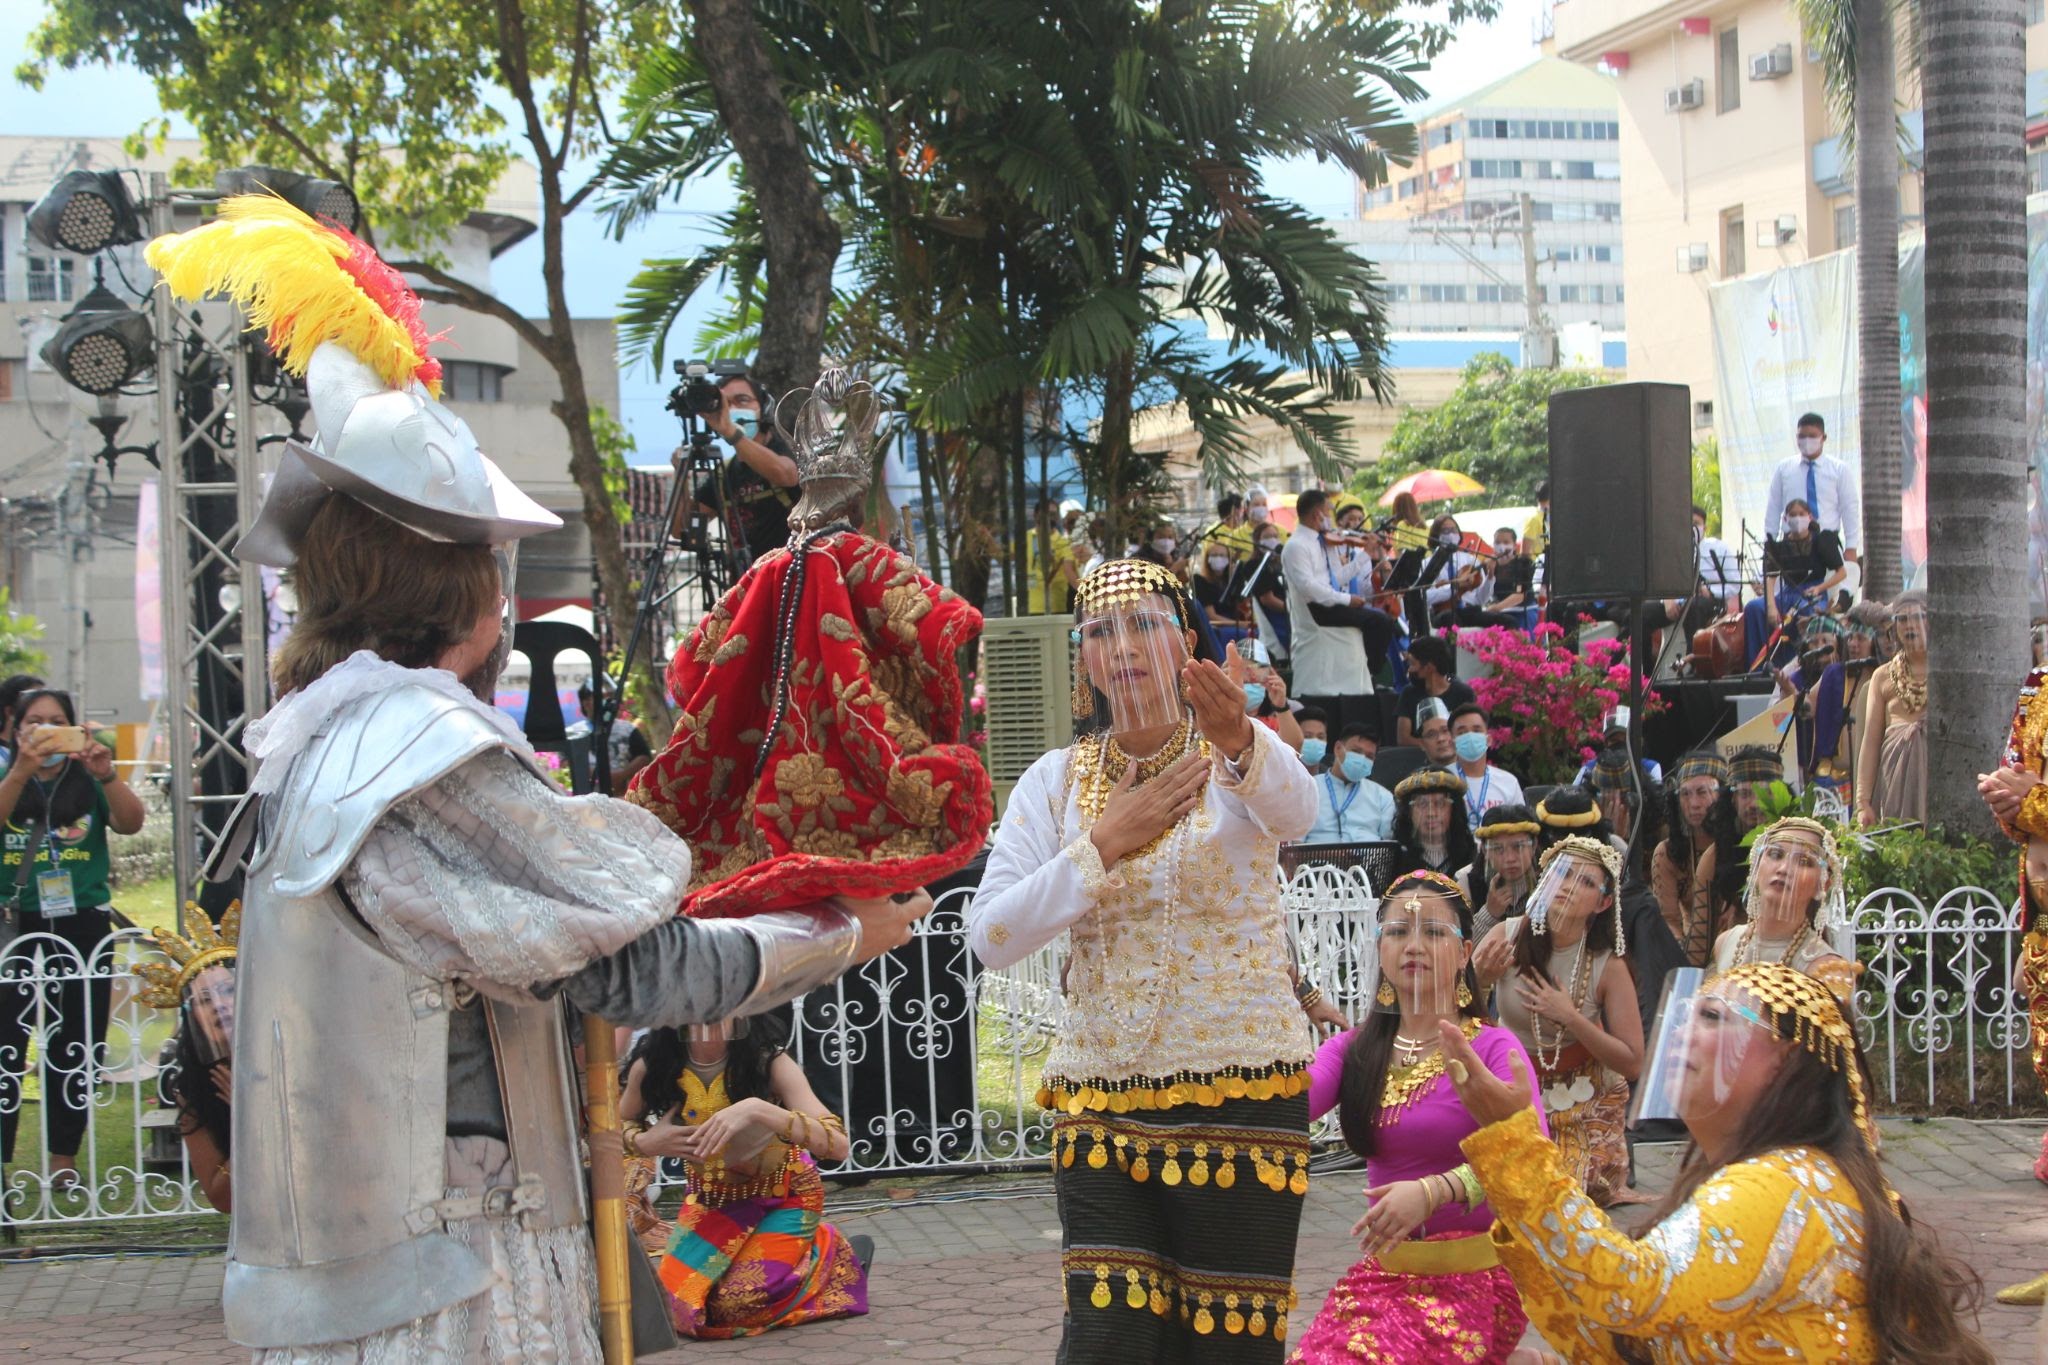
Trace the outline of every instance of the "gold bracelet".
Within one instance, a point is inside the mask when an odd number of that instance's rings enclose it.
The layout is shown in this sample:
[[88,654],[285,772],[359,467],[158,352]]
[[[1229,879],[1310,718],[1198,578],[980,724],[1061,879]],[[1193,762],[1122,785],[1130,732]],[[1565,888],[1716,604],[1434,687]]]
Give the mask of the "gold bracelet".
[[643,1157],[647,1155],[639,1148],[637,1138],[646,1131],[645,1125],[635,1122],[630,1122],[622,1125],[621,1132],[622,1147],[626,1155],[633,1157]]
[[1319,987],[1311,987],[1306,993],[1298,997],[1298,1004],[1305,1011],[1313,1008],[1323,1000],[1323,993]]

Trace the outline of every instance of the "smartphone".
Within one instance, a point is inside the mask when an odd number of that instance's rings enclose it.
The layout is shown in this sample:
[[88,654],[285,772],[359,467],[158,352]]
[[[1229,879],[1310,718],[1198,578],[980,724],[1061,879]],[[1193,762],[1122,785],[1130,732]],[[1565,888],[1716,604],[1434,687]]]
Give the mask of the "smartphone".
[[50,753],[74,754],[83,752],[87,744],[87,734],[83,726],[69,725],[51,725],[36,727],[35,734],[43,737]]

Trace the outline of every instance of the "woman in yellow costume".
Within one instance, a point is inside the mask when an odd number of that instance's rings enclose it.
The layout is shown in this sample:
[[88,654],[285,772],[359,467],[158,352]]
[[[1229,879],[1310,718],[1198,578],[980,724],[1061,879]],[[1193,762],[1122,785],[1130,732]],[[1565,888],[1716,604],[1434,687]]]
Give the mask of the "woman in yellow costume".
[[[2027,926],[2016,987],[2029,1000],[2031,1048],[2037,1078],[2048,1089],[2048,782],[2044,782],[2044,759],[2048,759],[2048,669],[2035,668],[2021,687],[2007,746],[1999,769],[1979,776],[1979,791],[2006,834],[2021,846],[2020,889]],[[1998,1302],[2018,1306],[2038,1306],[2048,1299],[2048,1272],[1998,1292]],[[2048,1134],[2033,1168],[2036,1178],[2048,1183]]]
[[1535,1327],[1571,1361],[1742,1362],[1784,1360],[1990,1365],[1995,1356],[1970,1328],[1979,1287],[1907,1214],[1881,1173],[1861,1054],[1835,996],[1817,979],[1773,962],[1737,967],[1666,1010],[1658,1031],[1661,1050],[1644,1084],[1668,1098],[1694,1139],[1677,1179],[1641,1241],[1620,1232],[1573,1181],[1537,1123],[1524,1076],[1504,1082],[1481,1063],[1459,1030],[1440,1028],[1453,1086],[1481,1128],[1461,1145],[1497,1217],[1492,1236]]

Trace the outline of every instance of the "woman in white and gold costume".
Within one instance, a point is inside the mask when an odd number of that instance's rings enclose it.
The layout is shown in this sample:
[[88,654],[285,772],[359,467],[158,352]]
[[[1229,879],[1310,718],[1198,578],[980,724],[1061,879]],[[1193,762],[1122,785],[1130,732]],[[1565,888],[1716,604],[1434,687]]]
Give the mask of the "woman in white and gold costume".
[[1503,1081],[1483,1064],[1458,1028],[1439,1026],[1453,1086],[1480,1128],[1461,1144],[1497,1218],[1491,1235],[1536,1330],[1570,1361],[1747,1362],[1782,1360],[1990,1365],[1994,1355],[1969,1326],[1980,1287],[1904,1210],[1880,1169],[1863,1062],[1852,1030],[1834,995],[1816,979],[1777,964],[1750,964],[1711,980],[1700,994],[1667,1009],[1659,1033],[1672,1107],[1694,1138],[1678,1177],[1640,1241],[1618,1230],[1585,1195],[1537,1124],[1524,1075]]
[[1070,933],[1065,1022],[1046,1065],[1041,1102],[1056,1111],[1054,1177],[1063,1229],[1063,1278],[1067,1307],[1059,1359],[1065,1363],[1280,1362],[1293,1298],[1292,1269],[1309,1162],[1306,1071],[1314,1045],[1290,981],[1291,953],[1274,873],[1279,843],[1305,835],[1317,812],[1313,780],[1292,750],[1245,714],[1245,694],[1212,659],[1197,657],[1193,607],[1177,577],[1146,561],[1113,560],[1090,572],[1076,588],[1080,648],[1075,713],[1107,725],[1034,763],[1012,792],[969,918],[969,946],[986,965],[1000,969]]
[[1721,933],[1714,945],[1712,971],[1721,972],[1752,962],[1778,962],[1823,980],[1847,1007],[1862,966],[1837,952],[1829,936],[1847,921],[1844,865],[1831,831],[1822,822],[1790,815],[1761,830],[1751,847],[1744,922]]

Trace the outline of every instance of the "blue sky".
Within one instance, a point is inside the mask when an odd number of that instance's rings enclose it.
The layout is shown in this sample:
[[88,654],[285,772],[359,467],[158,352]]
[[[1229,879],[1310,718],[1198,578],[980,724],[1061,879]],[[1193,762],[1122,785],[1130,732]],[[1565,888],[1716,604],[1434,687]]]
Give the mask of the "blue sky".
[[[0,7],[0,133],[121,137],[160,115],[150,83],[134,71],[97,69],[53,75],[40,93],[15,84],[10,75],[26,54],[26,39],[44,12],[41,0],[11,0]],[[571,304],[582,316],[611,313],[644,257],[688,254],[706,239],[708,219],[731,204],[731,188],[722,175],[710,179],[623,242],[611,242],[592,213],[573,217],[565,228]],[[1550,0],[1503,0],[1500,21],[1462,34],[1423,79],[1433,104],[1485,83],[1535,58],[1531,28]],[[642,362],[622,373],[622,417],[639,445],[638,461],[661,462],[677,439],[675,422],[662,408],[668,384]],[[1271,188],[1329,216],[1348,216],[1351,200],[1349,178],[1343,171],[1305,159],[1271,168]],[[528,314],[544,311],[537,235],[499,258],[493,273],[498,293]],[[670,354],[683,355],[711,304],[703,295],[672,335]],[[191,133],[174,122],[173,135]]]

